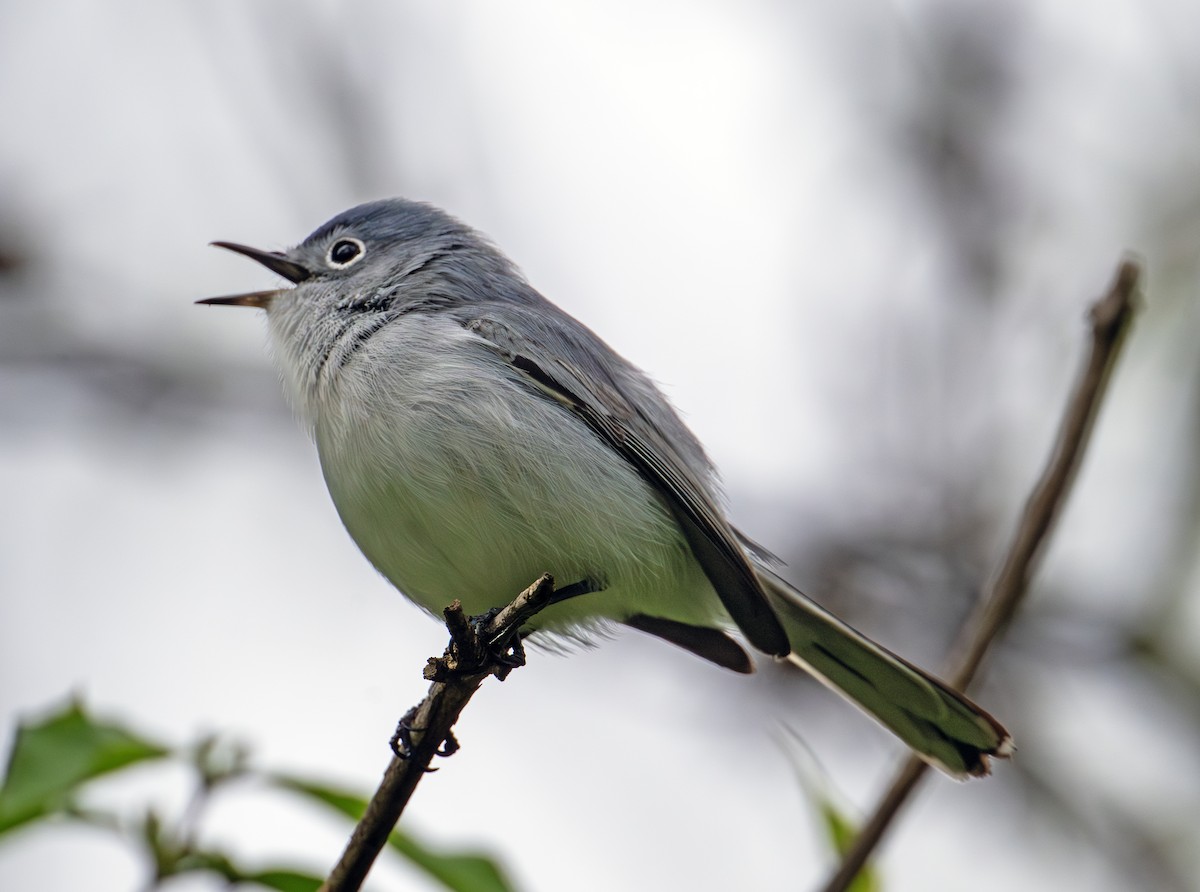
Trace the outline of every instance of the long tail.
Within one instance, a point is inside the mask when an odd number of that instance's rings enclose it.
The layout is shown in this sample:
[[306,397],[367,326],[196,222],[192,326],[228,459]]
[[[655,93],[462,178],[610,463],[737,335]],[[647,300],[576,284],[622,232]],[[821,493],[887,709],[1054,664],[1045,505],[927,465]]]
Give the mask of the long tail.
[[841,693],[899,737],[923,759],[954,777],[983,776],[989,773],[988,756],[1004,758],[1014,752],[1011,737],[1003,726],[985,711],[941,681],[881,647],[807,598],[771,571],[759,567],[760,578],[789,635],[793,650],[789,659]]

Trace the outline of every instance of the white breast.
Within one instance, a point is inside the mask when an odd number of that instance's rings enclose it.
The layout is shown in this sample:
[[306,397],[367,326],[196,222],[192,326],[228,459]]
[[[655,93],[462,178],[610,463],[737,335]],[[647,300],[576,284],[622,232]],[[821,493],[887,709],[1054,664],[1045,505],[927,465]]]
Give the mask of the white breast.
[[605,586],[603,592],[572,599],[541,614],[539,625],[553,629],[597,618],[620,619],[639,612],[707,625],[723,614],[717,599],[665,505],[639,475],[568,410],[536,392],[484,342],[445,316],[412,314],[394,321],[367,341],[319,393],[314,408],[316,437],[327,484],[346,528],[372,563],[405,594],[428,610],[438,611],[457,597],[472,614],[506,603],[541,573],[549,570],[560,586],[591,578]]

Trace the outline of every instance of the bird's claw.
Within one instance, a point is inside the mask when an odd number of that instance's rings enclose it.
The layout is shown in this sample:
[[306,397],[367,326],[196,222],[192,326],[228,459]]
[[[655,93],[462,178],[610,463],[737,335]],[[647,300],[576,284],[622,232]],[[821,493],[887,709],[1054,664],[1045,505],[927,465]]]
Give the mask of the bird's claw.
[[[391,749],[397,758],[406,761],[412,757],[414,746],[413,733],[424,729],[417,728],[414,724],[417,714],[417,708],[413,707],[401,719],[390,741]],[[445,739],[438,744],[434,754],[443,757],[447,757],[459,751],[460,745],[451,731]],[[425,771],[431,773],[437,771],[437,768],[427,767]]]

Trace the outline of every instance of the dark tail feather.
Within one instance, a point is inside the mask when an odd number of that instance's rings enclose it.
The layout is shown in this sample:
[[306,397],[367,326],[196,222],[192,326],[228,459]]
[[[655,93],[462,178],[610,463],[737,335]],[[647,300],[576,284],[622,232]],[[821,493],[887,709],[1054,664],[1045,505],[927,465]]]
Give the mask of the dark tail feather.
[[807,598],[770,571],[760,567],[760,575],[771,602],[780,615],[792,644],[791,660],[843,694],[905,742],[924,760],[956,778],[989,774],[988,756],[1007,757],[1014,751],[1011,737],[1001,724],[975,704],[943,682],[878,645]]
[[747,675],[755,670],[753,662],[741,645],[719,629],[695,626],[642,614],[637,614],[625,620],[626,625],[656,636],[720,666]]

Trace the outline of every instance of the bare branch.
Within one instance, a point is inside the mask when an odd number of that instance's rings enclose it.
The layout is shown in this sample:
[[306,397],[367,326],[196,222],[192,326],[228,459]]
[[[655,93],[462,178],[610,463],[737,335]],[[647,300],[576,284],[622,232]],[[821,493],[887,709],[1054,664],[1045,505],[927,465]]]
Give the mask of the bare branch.
[[452,639],[443,657],[430,659],[423,674],[432,682],[427,696],[402,719],[397,735],[406,757],[394,756],[342,856],[319,892],[352,892],[359,889],[435,755],[450,755],[457,747],[451,731],[465,706],[489,674],[503,679],[516,666],[524,664],[518,633],[527,620],[550,603],[554,593],[553,578],[547,573],[479,628],[469,621],[457,600],[444,611]]
[[[1086,447],[1113,368],[1133,317],[1141,269],[1129,258],[1121,263],[1106,295],[1090,307],[1091,340],[1088,358],[1067,406],[1047,464],[1026,503],[1018,527],[1001,564],[960,635],[950,664],[949,681],[962,691],[971,682],[991,644],[1010,621],[1025,596],[1036,561],[1068,495]],[[831,879],[823,886],[823,892],[844,892],[862,868],[925,773],[926,764],[911,756],[898,772]]]

